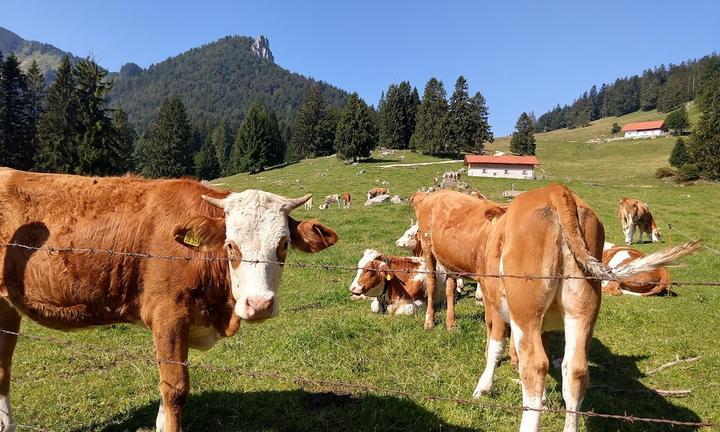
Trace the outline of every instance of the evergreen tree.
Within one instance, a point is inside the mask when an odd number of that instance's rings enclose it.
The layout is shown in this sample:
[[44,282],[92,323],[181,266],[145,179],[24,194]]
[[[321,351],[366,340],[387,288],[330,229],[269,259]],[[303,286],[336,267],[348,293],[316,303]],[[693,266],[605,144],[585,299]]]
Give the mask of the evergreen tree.
[[317,156],[328,155],[332,153],[334,137],[334,126],[319,87],[311,84],[307,91],[294,123],[292,139],[288,149],[288,158],[293,161]]
[[34,58],[26,72],[27,92],[26,94],[27,106],[30,129],[29,133],[32,141],[31,147],[33,150],[33,157],[38,146],[37,135],[37,126],[40,116],[43,111],[43,102],[45,95],[45,78]]
[[386,148],[402,149],[408,147],[415,125],[415,118],[417,110],[417,104],[414,98],[409,82],[403,82],[398,85],[392,84],[389,88],[387,94],[383,93],[379,106],[378,122],[380,141],[380,146]]
[[212,138],[208,136],[200,149],[194,156],[195,172],[195,176],[199,179],[211,180],[218,177],[221,172],[217,154]]
[[132,155],[135,144],[137,138],[137,134],[133,126],[129,123],[127,115],[121,108],[114,111],[112,123],[114,134],[115,143],[110,149],[108,160],[113,172],[119,174],[130,172],[134,169],[134,163]]
[[176,97],[169,97],[163,102],[156,120],[149,130],[146,140],[140,141],[136,151],[140,161],[140,170],[143,175],[153,178],[164,177],[178,177],[192,173],[193,169],[191,134],[192,130],[187,118],[185,107],[181,100]]
[[520,116],[515,127],[515,132],[513,132],[510,145],[510,151],[517,154],[526,155],[535,155],[535,140],[533,132],[533,126],[531,117],[527,113],[523,112]]
[[666,117],[665,122],[668,128],[672,129],[675,135],[682,135],[684,131],[688,129],[690,125],[687,111],[683,103],[679,108],[669,113]]
[[34,152],[32,134],[34,129],[29,111],[26,79],[20,70],[17,58],[12,54],[3,61],[0,57],[0,107],[0,157],[0,165],[21,169],[29,169],[32,165],[32,158]]
[[640,109],[644,111],[648,111],[656,108],[659,93],[661,85],[658,75],[648,69],[643,74],[641,79],[640,102]]
[[670,165],[674,167],[679,168],[683,166],[692,162],[686,146],[685,142],[682,138],[678,138],[672,150],[669,160]]
[[271,166],[281,162],[284,157],[284,145],[282,141],[277,119],[273,113],[269,112],[263,104],[255,103],[248,111],[238,131],[231,153],[229,165],[231,173],[244,172],[254,173],[262,171],[266,167]]
[[38,146],[35,158],[35,169],[39,171],[66,173],[74,172],[74,168],[78,166],[76,147],[76,141],[80,127],[78,119],[79,104],[75,89],[76,84],[69,57],[65,55],[58,66],[55,79],[48,90],[46,99],[44,112],[40,115],[37,127],[37,138]]
[[416,125],[412,140],[413,146],[418,152],[431,155],[437,155],[453,153],[457,151],[457,148],[448,146],[447,133],[447,117],[448,107],[445,90],[442,82],[432,77],[428,82],[425,87],[423,98],[418,110],[416,118]]
[[370,152],[375,148],[378,142],[378,135],[377,128],[375,123],[373,110],[361,99],[357,93],[350,94],[350,96],[340,116],[335,135],[335,149],[338,158],[347,161],[356,161],[362,158],[366,158],[370,156]]
[[473,97],[471,101],[473,108],[474,115],[479,119],[477,128],[472,138],[471,146],[468,150],[477,154],[482,154],[484,151],[484,146],[486,142],[494,143],[494,136],[489,121],[489,113],[485,99],[479,91]]
[[115,135],[109,108],[107,109],[107,94],[113,85],[107,79],[107,72],[100,68],[92,59],[84,59],[76,64],[74,72],[76,77],[76,92],[79,108],[76,114],[78,121],[78,132],[76,152],[78,164],[74,167],[74,171],[79,174],[92,175],[103,175],[116,173],[118,168],[115,164],[122,163],[117,159],[126,157],[125,149],[115,147],[121,143]]
[[713,180],[720,180],[720,73],[713,78],[709,80],[706,84],[704,92],[698,100],[698,106],[702,114],[698,122],[692,132],[692,137],[690,143],[690,154],[694,162],[700,170],[703,177]]
[[232,131],[228,122],[224,118],[213,130],[211,134],[211,140],[214,150],[215,158],[217,159],[221,174],[225,175],[229,175],[228,168],[228,163],[234,140]]
[[472,141],[478,129],[480,118],[475,106],[470,99],[468,91],[468,83],[461,74],[456,81],[455,88],[450,100],[447,125],[448,131],[448,140],[454,148],[466,150],[472,148]]

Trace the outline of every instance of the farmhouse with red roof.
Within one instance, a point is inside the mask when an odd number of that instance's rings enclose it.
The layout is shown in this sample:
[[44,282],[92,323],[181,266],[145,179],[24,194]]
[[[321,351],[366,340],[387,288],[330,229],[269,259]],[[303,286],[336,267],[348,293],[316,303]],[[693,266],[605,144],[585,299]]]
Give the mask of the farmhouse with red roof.
[[650,138],[667,135],[668,130],[663,120],[659,120],[655,121],[651,121],[631,123],[625,124],[622,129],[625,138]]
[[469,176],[492,177],[520,179],[533,179],[535,166],[540,164],[538,160],[535,156],[522,156],[501,154],[499,155],[466,155],[464,161]]

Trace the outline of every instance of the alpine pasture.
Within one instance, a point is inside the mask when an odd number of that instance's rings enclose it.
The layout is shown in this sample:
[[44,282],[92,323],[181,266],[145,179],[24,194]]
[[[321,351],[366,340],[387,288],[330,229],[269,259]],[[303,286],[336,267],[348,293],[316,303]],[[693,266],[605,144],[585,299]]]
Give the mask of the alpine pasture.
[[[405,151],[350,166],[332,157],[314,159],[254,175],[240,175],[211,182],[233,190],[257,188],[294,197],[313,192],[315,207],[311,210],[297,209],[298,218],[316,217],[336,230],[341,238],[335,246],[313,256],[291,251],[279,291],[281,315],[260,325],[244,325],[235,337],[225,339],[207,352],[191,351],[190,362],[216,368],[191,367],[192,391],[183,415],[186,431],[445,430],[517,431],[521,412],[371,392],[349,396],[347,390],[264,376],[250,377],[237,371],[260,371],[370,385],[421,395],[469,399],[484,367],[485,328],[481,309],[470,296],[458,301],[456,330],[448,333],[440,324],[432,332],[423,330],[423,316],[399,317],[373,314],[367,301],[350,301],[348,289],[354,270],[293,267],[299,263],[354,267],[366,247],[397,255],[407,254],[393,245],[415,215],[408,203],[363,207],[367,190],[385,181],[391,193],[407,197],[445,171],[460,169],[462,162],[416,166],[383,168],[387,164],[442,161]],[[720,354],[716,339],[720,323],[720,286],[673,286],[673,298],[604,297],[590,352],[590,386],[582,410],[693,421],[720,421]],[[599,120],[590,127],[536,135],[541,180],[461,178],[499,203],[504,189],[526,190],[553,182],[564,182],[593,207],[605,225],[607,241],[621,244],[623,239],[615,205],[623,197],[636,197],[648,203],[662,231],[664,243],[635,246],[648,253],[693,238],[703,238],[707,246],[670,271],[675,281],[720,281],[720,227],[716,222],[720,201],[720,186],[706,182],[684,187],[653,177],[657,167],[665,166],[675,138],[627,141],[597,142],[592,139],[609,135],[611,123],[643,120],[655,112]],[[121,325],[63,334],[24,320],[20,331],[43,339],[20,338],[14,359],[12,398],[16,422],[61,431],[132,431],[154,425],[159,399],[150,332],[135,326]],[[506,353],[498,370],[494,392],[478,401],[521,406],[521,390]],[[582,430],[664,430],[670,427],[584,417]],[[563,408],[559,368],[551,368],[548,380],[548,406]],[[347,191],[353,196],[352,208],[317,209],[325,195]],[[700,356],[700,360],[649,375],[645,372],[678,358]],[[565,416],[545,413],[542,419],[543,430],[561,430]],[[692,390],[686,397],[663,397],[649,389]],[[562,354],[562,337],[554,337],[551,352],[554,359]],[[498,139],[490,148],[507,149],[508,139]],[[445,313],[438,313],[439,324],[443,323]]]

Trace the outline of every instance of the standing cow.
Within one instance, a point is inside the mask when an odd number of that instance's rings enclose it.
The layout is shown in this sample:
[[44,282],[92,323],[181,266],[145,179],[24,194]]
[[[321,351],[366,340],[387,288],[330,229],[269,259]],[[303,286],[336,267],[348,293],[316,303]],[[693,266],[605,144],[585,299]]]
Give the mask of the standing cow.
[[636,227],[639,231],[639,243],[643,243],[643,234],[646,234],[648,238],[655,242],[661,242],[661,234],[659,229],[658,229],[647,204],[632,198],[623,198],[618,204],[618,212],[625,237],[625,241],[628,245],[632,244]]
[[[291,211],[307,202],[312,195],[291,199],[259,190],[247,190],[240,193],[219,192],[192,180],[147,180],[131,176],[99,178],[32,173],[0,168],[0,262],[3,266],[0,281],[0,328],[12,332],[19,331],[21,314],[47,327],[68,330],[115,323],[134,323],[151,330],[159,366],[161,402],[155,426],[162,432],[181,431],[181,414],[190,386],[187,362],[189,348],[209,349],[220,338],[235,335],[241,320],[259,322],[276,316],[279,310],[277,291],[289,245],[305,252],[317,252],[337,242],[336,232],[316,221],[297,221],[290,216]],[[0,431],[13,429],[8,396],[10,365],[17,337],[8,333],[0,333]],[[185,256],[191,260],[142,259],[129,254]],[[89,248],[113,251],[117,254],[64,251],[60,248]],[[42,250],[14,247],[10,244],[18,244]]]
[[351,204],[351,194],[350,196],[349,192],[343,192],[342,194],[343,208],[350,208]]
[[328,209],[332,204],[337,204],[338,207],[340,207],[340,195],[338,194],[332,194],[325,197],[323,203],[319,205],[319,209],[324,210],[324,209]]

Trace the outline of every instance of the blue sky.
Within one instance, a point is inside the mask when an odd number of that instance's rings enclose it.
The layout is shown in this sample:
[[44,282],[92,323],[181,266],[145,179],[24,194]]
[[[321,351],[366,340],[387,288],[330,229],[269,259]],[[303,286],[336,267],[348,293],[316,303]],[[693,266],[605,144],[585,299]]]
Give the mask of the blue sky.
[[430,76],[443,80],[449,97],[458,74],[463,74],[469,80],[471,91],[481,91],[488,101],[491,123],[497,136],[510,133],[520,112],[533,110],[538,115],[558,103],[568,103],[593,84],[612,81],[618,77],[642,72],[644,68],[696,58],[720,50],[720,1],[494,1],[302,1],[135,1],[59,1],[3,0],[0,24],[25,38],[50,43],[80,56],[91,54],[104,66],[114,71],[127,62],[134,62],[144,67],[226,35],[268,36],[276,63],[290,70],[321,79],[345,89],[358,92],[368,103],[377,104],[381,92],[391,83],[408,80],[421,91]]

